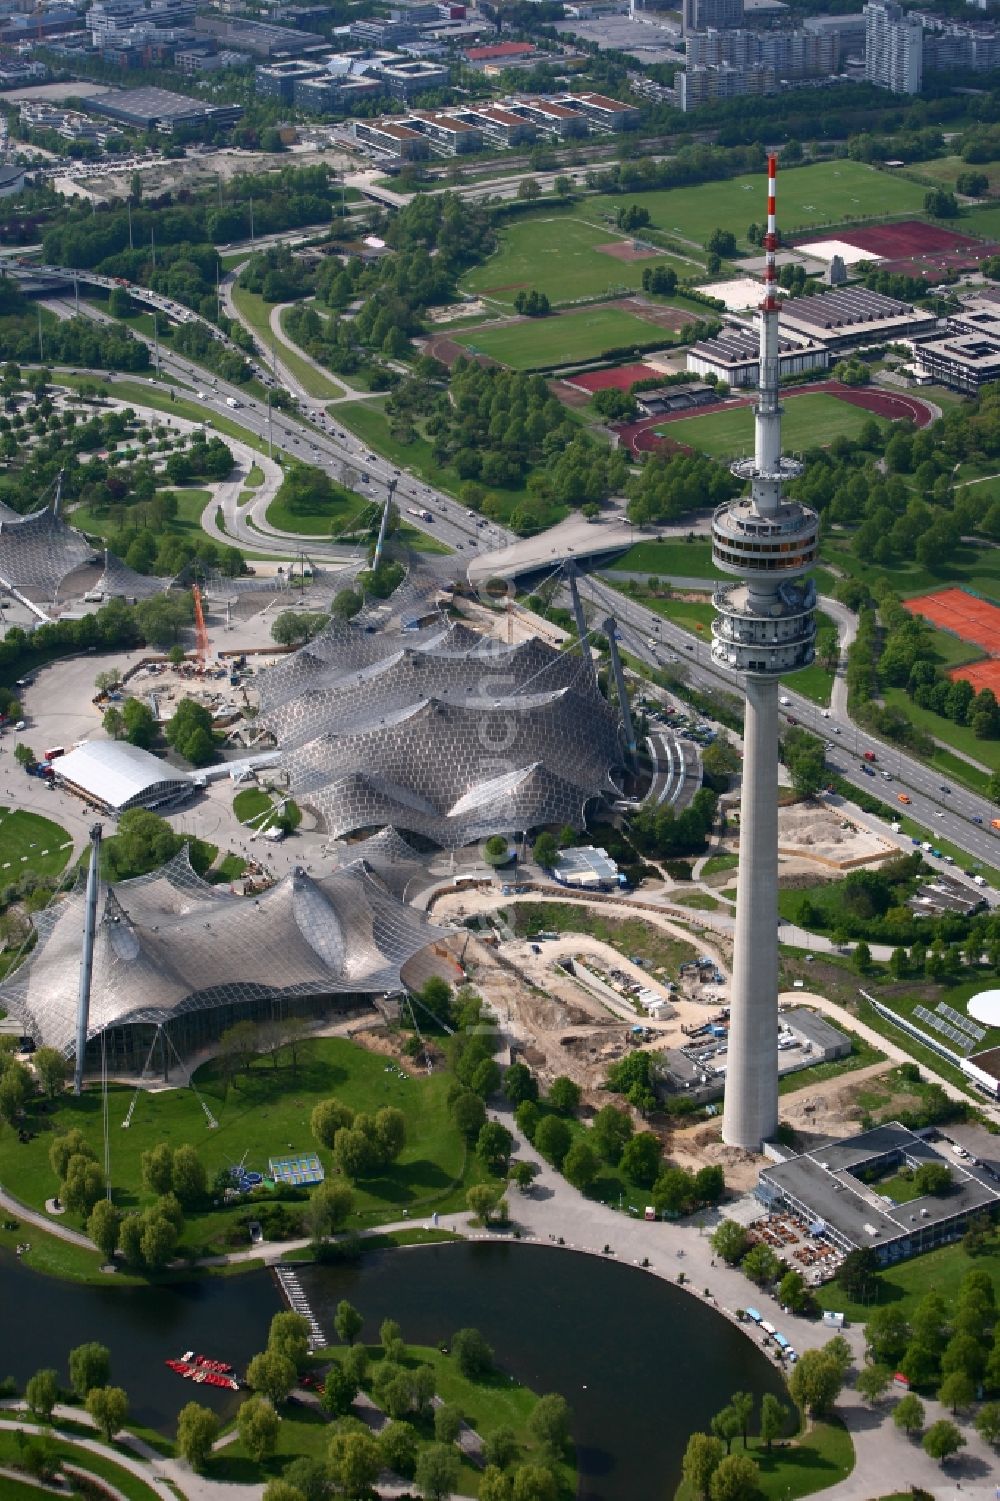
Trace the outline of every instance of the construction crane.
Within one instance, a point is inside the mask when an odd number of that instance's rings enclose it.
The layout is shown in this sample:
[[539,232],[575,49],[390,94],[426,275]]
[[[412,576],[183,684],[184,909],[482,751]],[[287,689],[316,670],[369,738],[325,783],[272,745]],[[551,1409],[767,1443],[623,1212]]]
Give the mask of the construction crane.
[[192,586],[192,595],[194,607],[195,627],[197,648],[198,672],[203,673],[207,665],[209,650],[208,635],[204,617],[201,592],[199,585],[195,582]]

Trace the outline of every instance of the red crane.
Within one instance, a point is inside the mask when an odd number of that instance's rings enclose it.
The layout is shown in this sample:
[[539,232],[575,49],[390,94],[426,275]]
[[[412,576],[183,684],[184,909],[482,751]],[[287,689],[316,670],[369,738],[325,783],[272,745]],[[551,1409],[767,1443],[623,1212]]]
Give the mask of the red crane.
[[209,651],[208,635],[204,617],[201,592],[198,584],[193,584],[192,591],[194,609],[198,667],[198,671],[203,673],[206,667]]

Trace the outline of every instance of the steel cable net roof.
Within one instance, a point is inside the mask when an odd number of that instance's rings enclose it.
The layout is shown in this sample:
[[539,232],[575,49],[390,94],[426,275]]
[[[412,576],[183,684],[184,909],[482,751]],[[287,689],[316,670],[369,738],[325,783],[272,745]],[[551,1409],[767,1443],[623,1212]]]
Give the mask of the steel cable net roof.
[[54,598],[63,580],[81,565],[94,562],[98,557],[98,550],[78,531],[68,525],[50,507],[13,521],[0,517],[0,578],[7,587],[29,594],[39,594],[48,599]]
[[[147,875],[102,887],[95,947],[88,1038],[113,1025],[163,1021],[186,1011],[281,997],[394,991],[401,989],[400,970],[407,960],[444,932],[421,913],[404,906],[362,860],[355,860],[318,881],[299,869],[252,899],[202,881],[191,868],[186,846],[169,863]],[[75,1024],[84,917],[83,881],[69,897],[35,918],[38,940],[30,957],[0,987],[0,999],[40,1043],[72,1055],[75,1047]]]
[[107,597],[123,596],[127,598],[144,599],[169,590],[174,582],[169,578],[142,574],[135,571],[113,553],[106,550],[104,557],[104,570],[96,587],[104,592]]
[[622,765],[618,715],[599,692],[589,663],[577,652],[561,653],[536,638],[509,646],[442,619],[413,631],[336,622],[293,656],[260,677],[261,726],[275,733],[294,798],[309,805],[333,837],[389,825],[453,848],[496,833],[512,833],[550,822],[583,827],[586,804],[595,797],[621,795],[615,776]]
[[379,877],[392,893],[402,898],[410,881],[419,874],[426,873],[427,859],[393,828],[384,828],[372,836],[341,846],[338,852],[339,869],[361,859]]

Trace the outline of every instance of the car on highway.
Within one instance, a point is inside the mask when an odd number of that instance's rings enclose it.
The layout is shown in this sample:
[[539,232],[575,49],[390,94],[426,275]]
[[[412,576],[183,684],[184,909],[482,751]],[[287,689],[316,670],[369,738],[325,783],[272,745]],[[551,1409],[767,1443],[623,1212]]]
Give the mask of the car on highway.
[[950,787],[944,784],[940,784],[940,791],[946,795],[950,795],[951,791]]
[[840,726],[834,725],[832,728],[832,732],[836,735],[840,736],[842,732]]
[[973,823],[977,825],[983,825],[984,821],[981,815],[973,815],[972,818]]
[[873,778],[876,774],[873,768],[869,765],[865,763],[862,766],[863,773]]
[[897,795],[899,803],[906,805],[910,805],[912,800],[908,794],[902,792]]

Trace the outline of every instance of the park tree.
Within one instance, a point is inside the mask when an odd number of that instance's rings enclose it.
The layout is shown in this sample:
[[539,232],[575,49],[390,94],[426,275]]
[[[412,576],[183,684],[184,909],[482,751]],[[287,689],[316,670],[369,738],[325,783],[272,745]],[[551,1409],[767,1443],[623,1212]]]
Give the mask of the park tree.
[[362,1330],[364,1321],[359,1311],[348,1300],[341,1300],[337,1306],[334,1319],[334,1327],[338,1338],[349,1346],[353,1346],[355,1340]]
[[931,1458],[943,1463],[965,1445],[966,1440],[954,1423],[946,1419],[941,1419],[932,1424],[923,1435],[922,1444],[925,1451]]
[[480,1501],[511,1501],[512,1479],[498,1465],[487,1464],[480,1477],[479,1492]]
[[891,1375],[888,1367],[880,1364],[870,1364],[863,1367],[856,1377],[855,1385],[857,1390],[870,1406],[874,1407],[882,1400],[889,1388]]
[[334,1416],[343,1416],[349,1412],[358,1392],[358,1384],[347,1369],[339,1362],[333,1360],[327,1372],[321,1397],[321,1405],[326,1412]]
[[195,1207],[205,1200],[208,1187],[206,1170],[195,1147],[189,1144],[183,1144],[174,1151],[171,1178],[172,1191],[185,1208]]
[[467,1326],[456,1332],[451,1343],[452,1354],[463,1376],[470,1380],[479,1380],[490,1373],[494,1366],[494,1351],[479,1330]]
[[520,1062],[509,1065],[504,1075],[503,1085],[504,1093],[509,1103],[516,1108],[524,1101],[538,1102],[538,1085],[537,1080],[528,1067]]
[[910,1435],[922,1429],[925,1419],[925,1407],[919,1398],[911,1392],[903,1396],[893,1411],[893,1421],[896,1426]]
[[892,1303],[873,1310],[865,1326],[866,1347],[869,1358],[874,1362],[896,1367],[904,1354],[911,1333],[909,1323],[903,1311]]
[[59,1396],[58,1374],[50,1368],[43,1368],[30,1377],[25,1388],[25,1397],[28,1409],[37,1418],[44,1422],[49,1422]]
[[78,1154],[70,1159],[60,1191],[60,1196],[67,1210],[76,1214],[87,1217],[106,1189],[104,1175],[100,1165],[89,1157]]
[[458,1453],[452,1445],[435,1443],[425,1447],[418,1455],[415,1474],[416,1485],[427,1501],[444,1501],[453,1494],[459,1484],[460,1464]]
[[249,1455],[258,1464],[274,1452],[280,1427],[280,1419],[271,1402],[265,1396],[254,1396],[247,1399],[240,1405],[237,1416],[237,1426],[241,1442]]
[[204,1469],[219,1431],[219,1419],[211,1409],[192,1401],[186,1404],[179,1413],[177,1427],[177,1446],[179,1454],[187,1461],[196,1472]]
[[717,1437],[698,1432],[690,1436],[682,1461],[682,1473],[684,1479],[703,1501],[709,1501],[712,1476],[725,1456],[725,1444]]
[[307,1364],[309,1351],[309,1322],[303,1315],[289,1310],[283,1310],[273,1316],[270,1324],[267,1349],[285,1356],[295,1367],[297,1372],[301,1372]]
[[434,1409],[433,1420],[435,1438],[438,1442],[446,1444],[454,1444],[458,1438],[462,1427],[462,1415],[460,1409],[453,1404],[443,1403]]
[[757,1464],[747,1454],[725,1456],[714,1471],[710,1483],[710,1501],[752,1501],[758,1490],[759,1472]]
[[70,1160],[76,1156],[87,1156],[94,1158],[93,1150],[79,1129],[74,1127],[68,1132],[55,1138],[49,1149],[48,1158],[51,1169],[57,1178],[61,1179],[65,1178]]
[[975,1399],[975,1382],[963,1371],[956,1369],[942,1379],[938,1391],[938,1398],[942,1405],[949,1407],[954,1415],[961,1409],[967,1409]]
[[53,1099],[62,1092],[66,1082],[68,1065],[65,1056],[55,1048],[41,1047],[33,1054],[32,1063],[46,1098]]
[[620,1161],[621,1170],[629,1181],[643,1187],[651,1188],[657,1177],[662,1161],[662,1148],[658,1137],[653,1132],[646,1131],[634,1134],[624,1147]]
[[485,1226],[494,1220],[506,1220],[509,1211],[509,1207],[505,1198],[502,1183],[486,1183],[472,1186],[467,1192],[467,1204],[474,1217]]
[[733,1220],[723,1219],[711,1236],[711,1243],[713,1251],[730,1265],[734,1265],[740,1262],[750,1247],[749,1235],[744,1226]]
[[952,1172],[946,1163],[924,1162],[915,1170],[912,1184],[919,1194],[938,1196],[947,1195],[953,1184]]
[[561,1493],[561,1488],[555,1475],[549,1467],[532,1462],[528,1462],[517,1466],[512,1475],[511,1491],[511,1501],[557,1501]]
[[517,1437],[512,1428],[502,1425],[483,1437],[483,1456],[486,1464],[503,1470],[507,1468],[517,1456],[518,1450]]
[[773,1442],[782,1435],[789,1411],[773,1393],[765,1393],[761,1400],[760,1423],[760,1438],[769,1453]]
[[87,1234],[102,1254],[106,1263],[110,1263],[118,1246],[119,1234],[122,1221],[122,1212],[108,1198],[102,1198],[96,1202],[87,1221]]
[[310,1116],[310,1128],[313,1135],[320,1145],[329,1149],[333,1148],[337,1132],[343,1128],[349,1128],[353,1125],[355,1112],[333,1096],[318,1103],[313,1109]]
[[773,1283],[781,1268],[778,1257],[770,1247],[761,1242],[752,1247],[745,1255],[741,1264],[744,1274],[758,1286],[765,1287]]
[[563,1161],[562,1168],[563,1173],[569,1183],[580,1191],[585,1191],[599,1174],[601,1166],[600,1158],[586,1137],[581,1137],[573,1142]]
[[499,1091],[501,1082],[501,1073],[499,1065],[493,1058],[484,1058],[476,1066],[469,1081],[471,1088],[483,1101]]
[[476,1143],[476,1154],[490,1172],[498,1176],[505,1176],[508,1170],[514,1139],[510,1131],[498,1121],[487,1121],[480,1130]]
[[544,1116],[540,1121],[535,1132],[534,1145],[537,1151],[557,1168],[561,1168],[572,1144],[573,1137],[569,1124],[559,1116]]
[[167,1142],[160,1142],[148,1151],[142,1153],[140,1161],[143,1186],[150,1192],[160,1196],[171,1191],[173,1186],[173,1169],[174,1151]]
[[494,866],[505,865],[510,857],[510,849],[508,840],[502,835],[496,834],[487,839],[483,847],[483,853],[488,863]]
[[[263,1491],[261,1501],[306,1501],[306,1495],[301,1489],[285,1479],[279,1477],[269,1481]],[[328,1492],[328,1486],[325,1492],[321,1494],[320,1501],[325,1501],[325,1496]]]
[[976,1416],[975,1421],[976,1432],[988,1445],[995,1447],[1000,1443],[1000,1402],[990,1402],[983,1404]]
[[371,1138],[365,1131],[351,1127],[342,1127],[336,1131],[333,1148],[334,1163],[340,1173],[346,1178],[353,1180],[361,1178],[372,1172],[377,1165],[377,1153]]
[[729,1405],[737,1415],[739,1422],[739,1430],[744,1450],[748,1445],[749,1428],[753,1413],[754,1401],[752,1394],[745,1391],[738,1391],[732,1394]]
[[467,1140],[476,1140],[486,1121],[486,1108],[482,1097],[472,1090],[462,1090],[452,1101],[450,1106],[452,1117],[457,1128]]
[[30,1073],[22,1064],[15,1060],[7,1062],[0,1079],[0,1120],[12,1126],[19,1120],[32,1093],[33,1085]]
[[537,864],[544,869],[551,869],[558,857],[558,847],[554,837],[549,833],[544,831],[535,838],[533,849],[533,857]]
[[336,1426],[329,1443],[327,1454],[329,1478],[336,1488],[350,1498],[367,1497],[381,1467],[381,1457],[378,1442],[363,1425],[351,1419],[341,1419]]
[[127,1395],[123,1388],[112,1386],[96,1386],[88,1391],[85,1401],[85,1409],[103,1436],[106,1443],[111,1443],[114,1437],[124,1426],[128,1418],[129,1406]]
[[852,1302],[867,1303],[875,1297],[878,1286],[877,1276],[878,1262],[874,1252],[868,1246],[848,1252],[837,1273],[837,1281]]
[[812,1302],[812,1295],[801,1272],[796,1269],[791,1269],[780,1278],[777,1290],[778,1301],[796,1314],[804,1312]]
[[946,1376],[956,1371],[966,1374],[976,1385],[981,1381],[985,1372],[987,1351],[982,1331],[978,1337],[969,1333],[957,1332],[952,1335],[941,1357],[941,1373]]
[[349,1184],[331,1178],[325,1180],[314,1189],[304,1212],[304,1219],[307,1230],[317,1240],[324,1240],[343,1227],[352,1212],[354,1204],[354,1194]]
[[711,1418],[711,1433],[725,1444],[726,1454],[730,1453],[733,1440],[740,1434],[741,1426],[740,1415],[730,1403]]
[[273,1404],[278,1405],[286,1399],[295,1383],[297,1374],[294,1363],[285,1355],[273,1350],[266,1350],[252,1358],[248,1365],[246,1375],[247,1383],[252,1390],[268,1398]]
[[843,1385],[844,1375],[840,1362],[825,1349],[812,1349],[802,1353],[793,1369],[789,1382],[789,1389],[794,1400],[812,1416],[820,1417],[829,1412],[839,1395]]
[[418,1440],[416,1432],[410,1423],[399,1421],[392,1421],[379,1433],[379,1446],[383,1465],[406,1479],[412,1479],[415,1472],[418,1449]]
[[559,1393],[550,1393],[539,1398],[528,1418],[528,1429],[534,1439],[551,1455],[558,1456],[564,1451],[569,1440],[571,1417],[569,1405]]
[[69,1353],[68,1362],[70,1382],[76,1395],[83,1401],[92,1388],[107,1386],[110,1375],[110,1353],[107,1347],[97,1342],[89,1342],[73,1348]]
[[580,1086],[567,1075],[560,1075],[554,1078],[548,1092],[548,1103],[562,1114],[572,1114],[577,1108],[580,1102],[582,1092]]

